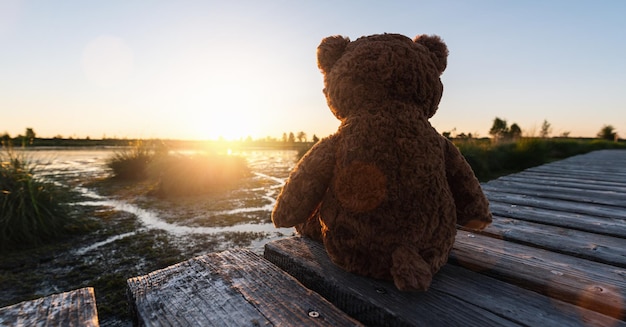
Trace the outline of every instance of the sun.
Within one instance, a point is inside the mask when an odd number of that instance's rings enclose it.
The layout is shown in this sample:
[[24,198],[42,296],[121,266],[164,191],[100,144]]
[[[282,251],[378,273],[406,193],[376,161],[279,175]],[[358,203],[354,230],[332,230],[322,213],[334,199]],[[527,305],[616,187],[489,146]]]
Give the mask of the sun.
[[208,61],[204,58],[183,66],[187,74],[179,75],[177,85],[183,86],[175,90],[178,109],[184,118],[195,139],[212,140],[220,139],[234,141],[249,137],[256,138],[268,135],[267,124],[279,118],[271,116],[279,102],[271,95],[273,90],[270,86],[274,84],[270,82],[271,75],[266,74],[255,65],[242,65],[247,61],[240,58],[230,58],[226,56],[222,62],[215,59]]
[[208,110],[200,114],[190,117],[189,125],[193,131],[193,138],[203,140],[216,140],[235,141],[258,136],[262,128],[262,122],[259,116],[258,111],[253,108],[241,107],[222,111],[214,110]]

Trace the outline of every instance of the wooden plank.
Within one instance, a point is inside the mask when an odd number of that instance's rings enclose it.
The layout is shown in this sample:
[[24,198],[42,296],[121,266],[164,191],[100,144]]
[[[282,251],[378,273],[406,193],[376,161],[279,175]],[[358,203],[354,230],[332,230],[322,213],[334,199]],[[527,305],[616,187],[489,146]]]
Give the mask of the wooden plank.
[[[546,178],[528,177],[520,178],[521,173],[499,178],[495,180],[486,183],[481,186],[500,187],[508,189],[519,189],[519,188],[537,191],[556,193],[562,193],[570,195],[586,195],[592,198],[606,198],[618,201],[618,206],[626,206],[626,183],[622,187],[618,187],[619,183],[614,183],[610,185],[605,182],[600,185],[592,185],[588,180],[580,179],[575,182],[562,182],[556,181],[552,178]],[[610,201],[606,203],[613,205]]]
[[90,287],[87,287],[71,291],[52,295],[30,301],[26,301],[9,306],[0,308],[0,326],[81,326],[95,327],[99,326],[94,289]]
[[584,155],[576,156],[553,162],[532,168],[537,170],[546,169],[564,169],[574,171],[605,171],[611,174],[626,175],[626,169],[624,168],[626,161],[623,160],[624,152],[626,151],[615,151],[615,156],[609,157],[603,157],[601,152],[597,151],[588,153]]
[[590,260],[612,265],[617,267],[626,268],[626,253],[624,250],[626,246],[626,240],[620,238],[575,230],[567,228],[553,226],[529,222],[521,220],[494,216],[493,223],[480,233],[482,234],[513,242],[529,245]]
[[530,196],[539,197],[543,199],[555,199],[573,201],[582,204],[594,204],[611,206],[616,207],[623,212],[626,207],[626,193],[621,193],[610,191],[593,190],[577,189],[573,188],[545,185],[539,185],[501,180],[497,180],[482,185],[483,190],[512,194],[526,195]]
[[392,283],[363,277],[348,273],[335,266],[328,258],[322,245],[305,238],[293,237],[270,242],[265,246],[265,257],[296,277],[305,285],[323,295],[340,308],[367,325],[386,326],[487,326],[491,325],[570,326],[605,325],[619,326],[620,322],[610,317],[529,291],[457,266],[447,265],[436,275],[429,291],[411,293],[397,291]]
[[557,300],[484,275],[475,273],[459,266],[448,264],[442,268],[436,276],[432,287],[451,296],[473,304],[526,326],[620,326],[625,327],[626,323],[600,313]]
[[617,319],[624,319],[626,299],[626,270],[612,266],[565,255],[468,232],[459,232],[451,255],[451,260],[460,265],[554,298],[593,310]]
[[535,167],[530,168],[530,170],[537,171],[566,171],[574,174],[577,173],[589,173],[593,174],[598,173],[605,173],[609,175],[626,177],[626,169],[624,169],[624,162],[619,163],[617,158],[603,159],[597,156],[600,154],[595,151],[583,156],[590,160],[585,161],[580,158],[570,158]]
[[599,150],[584,154],[569,157],[565,159],[547,164],[546,166],[554,166],[575,164],[579,166],[599,166],[607,168],[611,168],[624,171],[626,166],[626,150],[620,149],[607,149],[605,150]]
[[518,206],[524,206],[547,209],[551,210],[564,212],[572,214],[580,214],[601,217],[613,218],[622,220],[626,219],[626,209],[604,205],[591,205],[588,203],[578,203],[573,201],[569,201],[556,199],[548,199],[520,194],[507,193],[502,190],[494,189],[482,189],[490,202],[495,202],[506,203]]
[[511,194],[518,194],[539,197],[545,199],[554,199],[572,201],[582,204],[596,204],[616,207],[622,210],[626,208],[626,193],[620,193],[608,191],[603,191],[578,189],[563,187],[558,187],[546,185],[536,185],[525,183],[521,183],[501,181],[497,183],[483,185],[483,190],[499,192]]
[[566,159],[532,168],[525,170],[529,172],[546,173],[553,175],[563,175],[567,177],[574,176],[581,179],[587,179],[599,181],[607,181],[611,182],[618,181],[622,183],[626,183],[626,150],[601,150],[582,155],[571,157]]
[[299,282],[258,255],[248,250],[234,249],[225,252],[208,254],[156,271],[144,276],[135,277],[128,280],[128,294],[136,324],[147,326],[255,326],[278,325],[336,326],[359,326],[358,322],[349,317],[317,294],[303,287]]
[[616,237],[626,238],[626,223],[623,219],[599,217],[574,213],[576,214],[561,211],[534,207],[525,205],[497,202],[490,198],[490,209],[493,215],[504,217],[513,218],[521,220],[574,229]]
[[626,150],[600,150],[581,155],[574,156],[561,160],[547,164],[532,168],[530,170],[538,170],[563,169],[575,171],[603,171],[611,174],[626,175]]
[[566,178],[574,178],[579,180],[583,180],[602,183],[607,182],[612,182],[622,184],[626,183],[626,179],[621,174],[617,175],[599,171],[574,171],[565,169],[555,168],[545,168],[539,169],[531,168],[524,171],[537,174],[542,174],[546,176],[550,176]]
[[510,181],[523,182],[529,184],[549,185],[592,190],[597,190],[617,192],[626,193],[626,183],[623,183],[611,181],[595,181],[587,179],[583,179],[572,177],[565,177],[533,172],[527,170],[525,171],[500,177],[490,183],[502,180],[505,181]]

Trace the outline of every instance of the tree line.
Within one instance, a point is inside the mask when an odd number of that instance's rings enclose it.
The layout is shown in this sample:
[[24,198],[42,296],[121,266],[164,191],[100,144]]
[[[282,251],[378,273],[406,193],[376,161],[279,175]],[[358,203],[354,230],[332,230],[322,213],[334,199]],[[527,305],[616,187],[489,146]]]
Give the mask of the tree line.
[[[113,138],[91,139],[88,135],[85,139],[71,137],[65,138],[59,135],[52,138],[46,138],[38,137],[33,128],[27,127],[24,134],[12,137],[6,132],[0,136],[0,144],[3,146],[20,146],[24,147],[31,146],[128,146],[139,139],[119,138]],[[213,144],[226,143],[237,146],[268,147],[294,147],[298,148],[311,146],[319,141],[319,137],[315,134],[309,139],[305,132],[301,131],[296,133],[292,132],[284,132],[281,138],[277,138],[268,136],[263,138],[254,139],[249,135],[246,139],[242,138],[237,141],[227,141],[221,138],[217,140],[159,140],[166,142],[176,148],[188,146],[194,147],[206,144]]]
[[[489,131],[489,133],[495,142],[504,141],[514,141],[519,140],[522,136],[535,137],[535,135],[524,135],[520,126],[516,123],[514,123],[509,126],[507,120],[497,117],[496,116]],[[603,125],[602,127],[596,136],[597,138],[612,141],[616,141],[620,138],[615,129],[612,125]],[[538,133],[538,138],[548,138],[552,133],[553,129],[551,124],[546,120],[544,120]],[[448,138],[463,139],[469,139],[476,138],[476,135],[461,133],[453,137],[452,136],[452,132],[443,132],[442,135]],[[558,136],[565,138],[569,137],[570,131],[565,131]]]

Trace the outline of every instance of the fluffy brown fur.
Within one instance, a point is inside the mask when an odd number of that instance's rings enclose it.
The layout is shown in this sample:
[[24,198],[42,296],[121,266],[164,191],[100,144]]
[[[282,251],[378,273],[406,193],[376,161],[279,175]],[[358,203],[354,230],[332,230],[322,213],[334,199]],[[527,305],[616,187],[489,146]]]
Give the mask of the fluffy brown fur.
[[443,89],[440,76],[446,68],[448,51],[440,37],[421,35],[412,40],[396,33],[363,37],[351,42],[348,38],[337,36],[325,38],[318,47],[318,65],[324,76],[325,93],[330,110],[342,122],[337,132],[317,143],[296,165],[277,200],[271,219],[277,227],[295,227],[302,235],[322,241],[332,261],[347,271],[376,278],[391,279],[399,290],[427,290],[434,275],[446,262],[455,238],[456,224],[482,229],[492,221],[488,203],[472,170],[454,145],[436,131],[427,120],[436,113]]

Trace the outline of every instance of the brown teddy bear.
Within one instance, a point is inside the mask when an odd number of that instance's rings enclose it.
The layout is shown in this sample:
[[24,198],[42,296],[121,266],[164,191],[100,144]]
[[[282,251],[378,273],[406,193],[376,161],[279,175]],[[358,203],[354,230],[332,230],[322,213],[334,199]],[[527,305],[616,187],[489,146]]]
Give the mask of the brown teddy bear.
[[433,128],[427,120],[435,114],[444,89],[439,77],[447,66],[448,46],[437,36],[419,35],[414,40],[398,34],[384,34],[362,37],[352,42],[347,37],[333,36],[323,39],[317,50],[318,65],[324,76],[324,93],[331,111],[342,122],[336,133],[318,142],[299,162],[291,173],[278,198],[272,214],[273,224],[278,227],[295,227],[300,234],[323,242],[331,260],[347,271],[376,278],[391,279],[399,290],[427,290],[433,276],[446,262],[455,239],[456,224],[480,230],[492,222],[488,202],[470,167],[456,147]]

